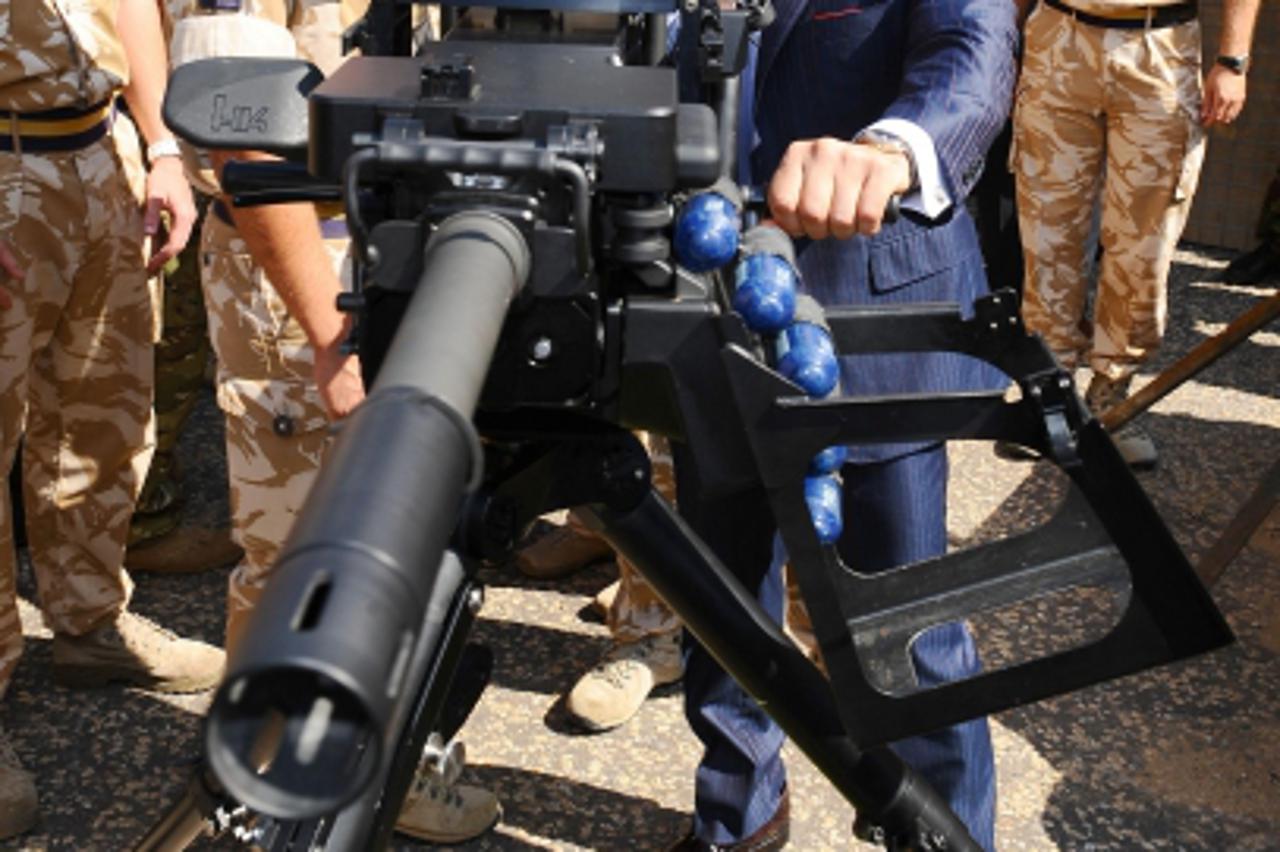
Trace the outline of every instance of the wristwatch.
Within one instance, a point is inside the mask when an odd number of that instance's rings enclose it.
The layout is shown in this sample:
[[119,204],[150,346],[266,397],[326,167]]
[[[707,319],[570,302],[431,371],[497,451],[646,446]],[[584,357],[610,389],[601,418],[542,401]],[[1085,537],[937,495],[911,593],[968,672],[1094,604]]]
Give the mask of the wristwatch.
[[182,152],[180,147],[176,139],[172,137],[165,137],[149,145],[146,150],[146,158],[148,163],[154,164],[158,159],[166,157],[180,157]]
[[1247,55],[1220,55],[1215,59],[1217,64],[1239,75],[1246,75],[1250,62],[1250,57]]
[[909,187],[914,190],[919,184],[917,167],[913,153],[910,147],[900,138],[891,134],[872,129],[862,130],[853,141],[858,144],[864,144],[886,153],[898,153],[904,155],[909,165]]

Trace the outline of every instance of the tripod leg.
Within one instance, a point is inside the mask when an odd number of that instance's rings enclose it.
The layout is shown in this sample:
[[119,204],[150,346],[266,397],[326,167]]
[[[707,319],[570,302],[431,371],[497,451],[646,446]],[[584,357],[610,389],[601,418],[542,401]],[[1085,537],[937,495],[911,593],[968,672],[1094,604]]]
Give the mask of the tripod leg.
[[215,813],[226,801],[216,781],[205,767],[201,767],[191,779],[178,801],[158,820],[134,849],[134,852],[179,852],[185,849],[201,835],[212,827]]
[[843,728],[829,684],[822,674],[778,628],[744,587],[660,496],[651,490],[631,511],[621,512],[598,506],[584,507],[583,514],[617,550],[629,558],[711,654],[759,702],[809,758],[870,823],[883,828],[884,836],[908,849],[929,849],[934,837],[944,839],[948,850],[968,852],[979,848],[943,799],[887,748],[859,749]]

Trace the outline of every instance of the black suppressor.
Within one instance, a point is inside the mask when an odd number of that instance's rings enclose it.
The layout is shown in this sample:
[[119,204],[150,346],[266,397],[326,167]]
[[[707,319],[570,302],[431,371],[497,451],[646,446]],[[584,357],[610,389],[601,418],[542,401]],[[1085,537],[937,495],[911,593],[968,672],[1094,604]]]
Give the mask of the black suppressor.
[[306,502],[265,593],[232,656],[208,717],[205,742],[211,767],[232,797],[263,813],[283,819],[306,819],[335,811],[364,791],[391,747],[383,738],[414,689],[405,675],[420,635],[434,624],[431,601],[441,602],[437,574],[469,482],[478,478],[481,464],[478,441],[470,423],[509,306],[527,279],[532,261],[524,237],[510,222],[494,214],[474,210],[447,218],[426,243],[422,276],[369,397],[346,422]]

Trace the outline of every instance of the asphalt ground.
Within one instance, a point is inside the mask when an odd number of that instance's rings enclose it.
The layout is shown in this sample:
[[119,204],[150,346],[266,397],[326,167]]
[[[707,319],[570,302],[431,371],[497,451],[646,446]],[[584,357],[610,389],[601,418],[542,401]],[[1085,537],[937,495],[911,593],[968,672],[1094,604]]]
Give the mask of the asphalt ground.
[[[998,844],[1001,850],[1280,850],[1280,514],[1272,512],[1211,591],[1239,641],[1212,654],[1001,714],[993,720],[999,779]],[[683,719],[678,688],[651,699],[628,725],[607,734],[581,736],[564,723],[557,698],[608,646],[607,630],[583,615],[585,604],[614,577],[611,565],[598,565],[557,583],[529,581],[511,569],[487,571],[488,595],[477,633],[497,654],[493,682],[462,733],[470,761],[463,780],[497,790],[505,812],[495,831],[459,849],[662,849],[687,827],[698,748]],[[20,586],[27,650],[0,716],[20,756],[38,778],[43,815],[37,829],[5,848],[40,850],[124,850],[136,842],[184,787],[199,748],[200,718],[209,696],[162,697],[135,690],[66,691],[49,677],[50,640],[33,605],[30,576]],[[1140,417],[1162,451],[1159,468],[1138,478],[1193,563],[1214,544],[1265,473],[1280,460],[1280,331],[1274,323]],[[951,448],[950,536],[956,548],[1024,529],[1046,517],[1062,492],[1061,478],[1045,464],[1003,462],[984,443],[955,443]],[[1178,256],[1171,285],[1169,330],[1165,346],[1140,381],[1147,379],[1275,288],[1211,283],[1228,255],[1186,247]],[[215,642],[222,640],[224,571],[203,575],[140,575],[133,608],[177,632]],[[797,751],[788,746],[793,818],[791,849],[849,849],[852,811]],[[225,523],[226,509],[218,415],[207,398],[183,438],[189,524]],[[1029,643],[1077,631],[1072,608],[1045,604],[1016,613],[1012,623],[978,624],[979,645],[991,661],[1014,656]],[[225,838],[199,841],[194,848],[229,849],[237,845]],[[1086,600],[1087,612],[1106,610]]]

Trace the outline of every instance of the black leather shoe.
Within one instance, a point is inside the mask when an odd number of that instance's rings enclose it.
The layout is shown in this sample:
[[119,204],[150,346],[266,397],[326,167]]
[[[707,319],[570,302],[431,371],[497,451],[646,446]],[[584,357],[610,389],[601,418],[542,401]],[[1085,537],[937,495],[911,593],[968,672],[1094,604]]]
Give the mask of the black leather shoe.
[[1041,454],[1033,448],[1010,440],[996,440],[994,444],[993,452],[997,457],[1009,461],[1035,461],[1041,459]]
[[691,829],[685,837],[668,848],[667,852],[777,852],[785,847],[789,839],[789,791],[784,790],[779,806],[772,817],[752,835],[740,841],[727,844],[713,844],[698,838]]
[[1280,271],[1280,255],[1273,251],[1269,245],[1264,244],[1236,258],[1221,272],[1220,280],[1226,283],[1237,284],[1246,284],[1257,283]]

